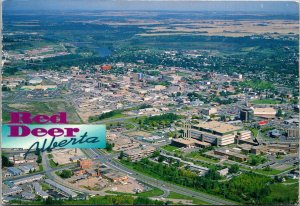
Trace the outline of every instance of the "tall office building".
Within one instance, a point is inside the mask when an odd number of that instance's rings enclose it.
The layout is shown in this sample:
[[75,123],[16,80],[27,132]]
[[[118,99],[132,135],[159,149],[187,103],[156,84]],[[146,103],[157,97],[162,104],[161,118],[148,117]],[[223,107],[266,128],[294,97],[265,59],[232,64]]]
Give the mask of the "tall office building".
[[246,108],[244,108],[240,110],[240,119],[243,121],[249,121],[253,119],[254,114],[252,109]]

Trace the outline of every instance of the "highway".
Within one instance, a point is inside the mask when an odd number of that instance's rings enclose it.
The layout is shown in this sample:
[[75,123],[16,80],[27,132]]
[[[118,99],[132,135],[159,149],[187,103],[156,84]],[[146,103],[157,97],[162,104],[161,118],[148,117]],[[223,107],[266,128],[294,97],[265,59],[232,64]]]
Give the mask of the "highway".
[[[158,188],[163,190],[165,193],[171,191],[184,195],[201,200],[210,204],[217,205],[231,205],[236,204],[228,200],[223,199],[204,193],[196,191],[186,188],[175,185],[167,182],[150,177],[129,169],[116,160],[112,159],[111,157],[107,158],[105,154],[96,149],[87,149],[89,150],[93,150],[93,152],[89,151],[88,153],[94,153],[94,155],[98,154],[98,158],[101,162],[105,162],[104,164],[111,168],[124,173],[140,181]],[[165,197],[168,195],[164,195]]]

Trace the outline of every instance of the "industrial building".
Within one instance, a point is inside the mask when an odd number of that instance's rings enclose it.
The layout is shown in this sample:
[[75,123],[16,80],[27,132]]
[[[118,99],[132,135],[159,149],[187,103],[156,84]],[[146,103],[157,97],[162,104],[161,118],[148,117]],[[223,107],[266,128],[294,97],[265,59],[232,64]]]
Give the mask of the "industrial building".
[[21,165],[23,166],[19,166],[18,169],[20,169],[23,173],[28,174],[26,173],[30,173],[30,170],[32,173],[35,169],[35,167],[31,165]]
[[247,156],[245,155],[234,152],[227,149],[217,149],[219,150],[215,150],[214,153],[214,154],[222,156],[226,156],[230,159],[242,162],[247,160]]
[[211,122],[202,122],[198,124],[193,125],[187,124],[185,124],[183,129],[184,131],[183,137],[186,138],[193,138],[199,140],[203,142],[207,142],[214,145],[221,146],[225,145],[232,144],[235,142],[235,138],[238,136],[238,132],[242,130],[242,128],[237,126],[232,125],[221,122],[213,121],[209,121]]
[[133,161],[137,161],[143,158],[148,156],[153,153],[156,149],[155,147],[149,146],[148,147],[140,148],[138,148],[130,150],[124,152],[124,156],[130,158],[132,162]]
[[64,194],[69,197],[72,197],[73,198],[77,196],[77,193],[74,192],[70,189],[55,182],[49,179],[46,179],[45,182],[54,188],[60,191]]
[[84,160],[79,160],[78,163],[78,167],[80,167],[82,169],[87,169],[91,168],[93,164],[91,160],[86,160],[88,159]]
[[8,166],[7,171],[13,175],[13,176],[17,176],[22,174],[22,171],[19,169],[15,167],[9,167]]
[[267,119],[271,119],[275,118],[276,112],[277,111],[273,108],[270,107],[266,108],[253,108],[254,116],[263,118]]

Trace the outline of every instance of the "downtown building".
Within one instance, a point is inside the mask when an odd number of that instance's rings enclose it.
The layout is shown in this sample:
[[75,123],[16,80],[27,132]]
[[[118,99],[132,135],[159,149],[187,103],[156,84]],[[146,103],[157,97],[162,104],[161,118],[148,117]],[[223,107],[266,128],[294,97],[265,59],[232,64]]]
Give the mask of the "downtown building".
[[238,140],[243,140],[250,139],[251,137],[251,133],[250,131],[246,131],[241,127],[236,126],[228,124],[221,122],[213,121],[209,121],[211,122],[201,122],[198,124],[185,124],[183,130],[184,130],[183,137],[188,139],[191,138],[204,142],[210,143],[210,144],[218,146],[222,146],[232,144],[234,143]]

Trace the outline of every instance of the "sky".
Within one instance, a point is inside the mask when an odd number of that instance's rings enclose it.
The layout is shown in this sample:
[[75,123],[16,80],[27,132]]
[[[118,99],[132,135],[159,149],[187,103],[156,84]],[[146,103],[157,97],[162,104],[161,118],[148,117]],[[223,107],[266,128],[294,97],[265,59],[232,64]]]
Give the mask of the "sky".
[[298,3],[291,1],[256,1],[252,0],[246,1],[231,1],[227,0],[221,1],[187,0],[5,0],[3,3],[3,7],[4,11],[15,10],[41,10],[39,11],[48,10],[151,10],[158,11],[156,10],[181,11],[226,11],[249,12],[257,11],[261,12],[284,13],[292,14],[299,12]]

